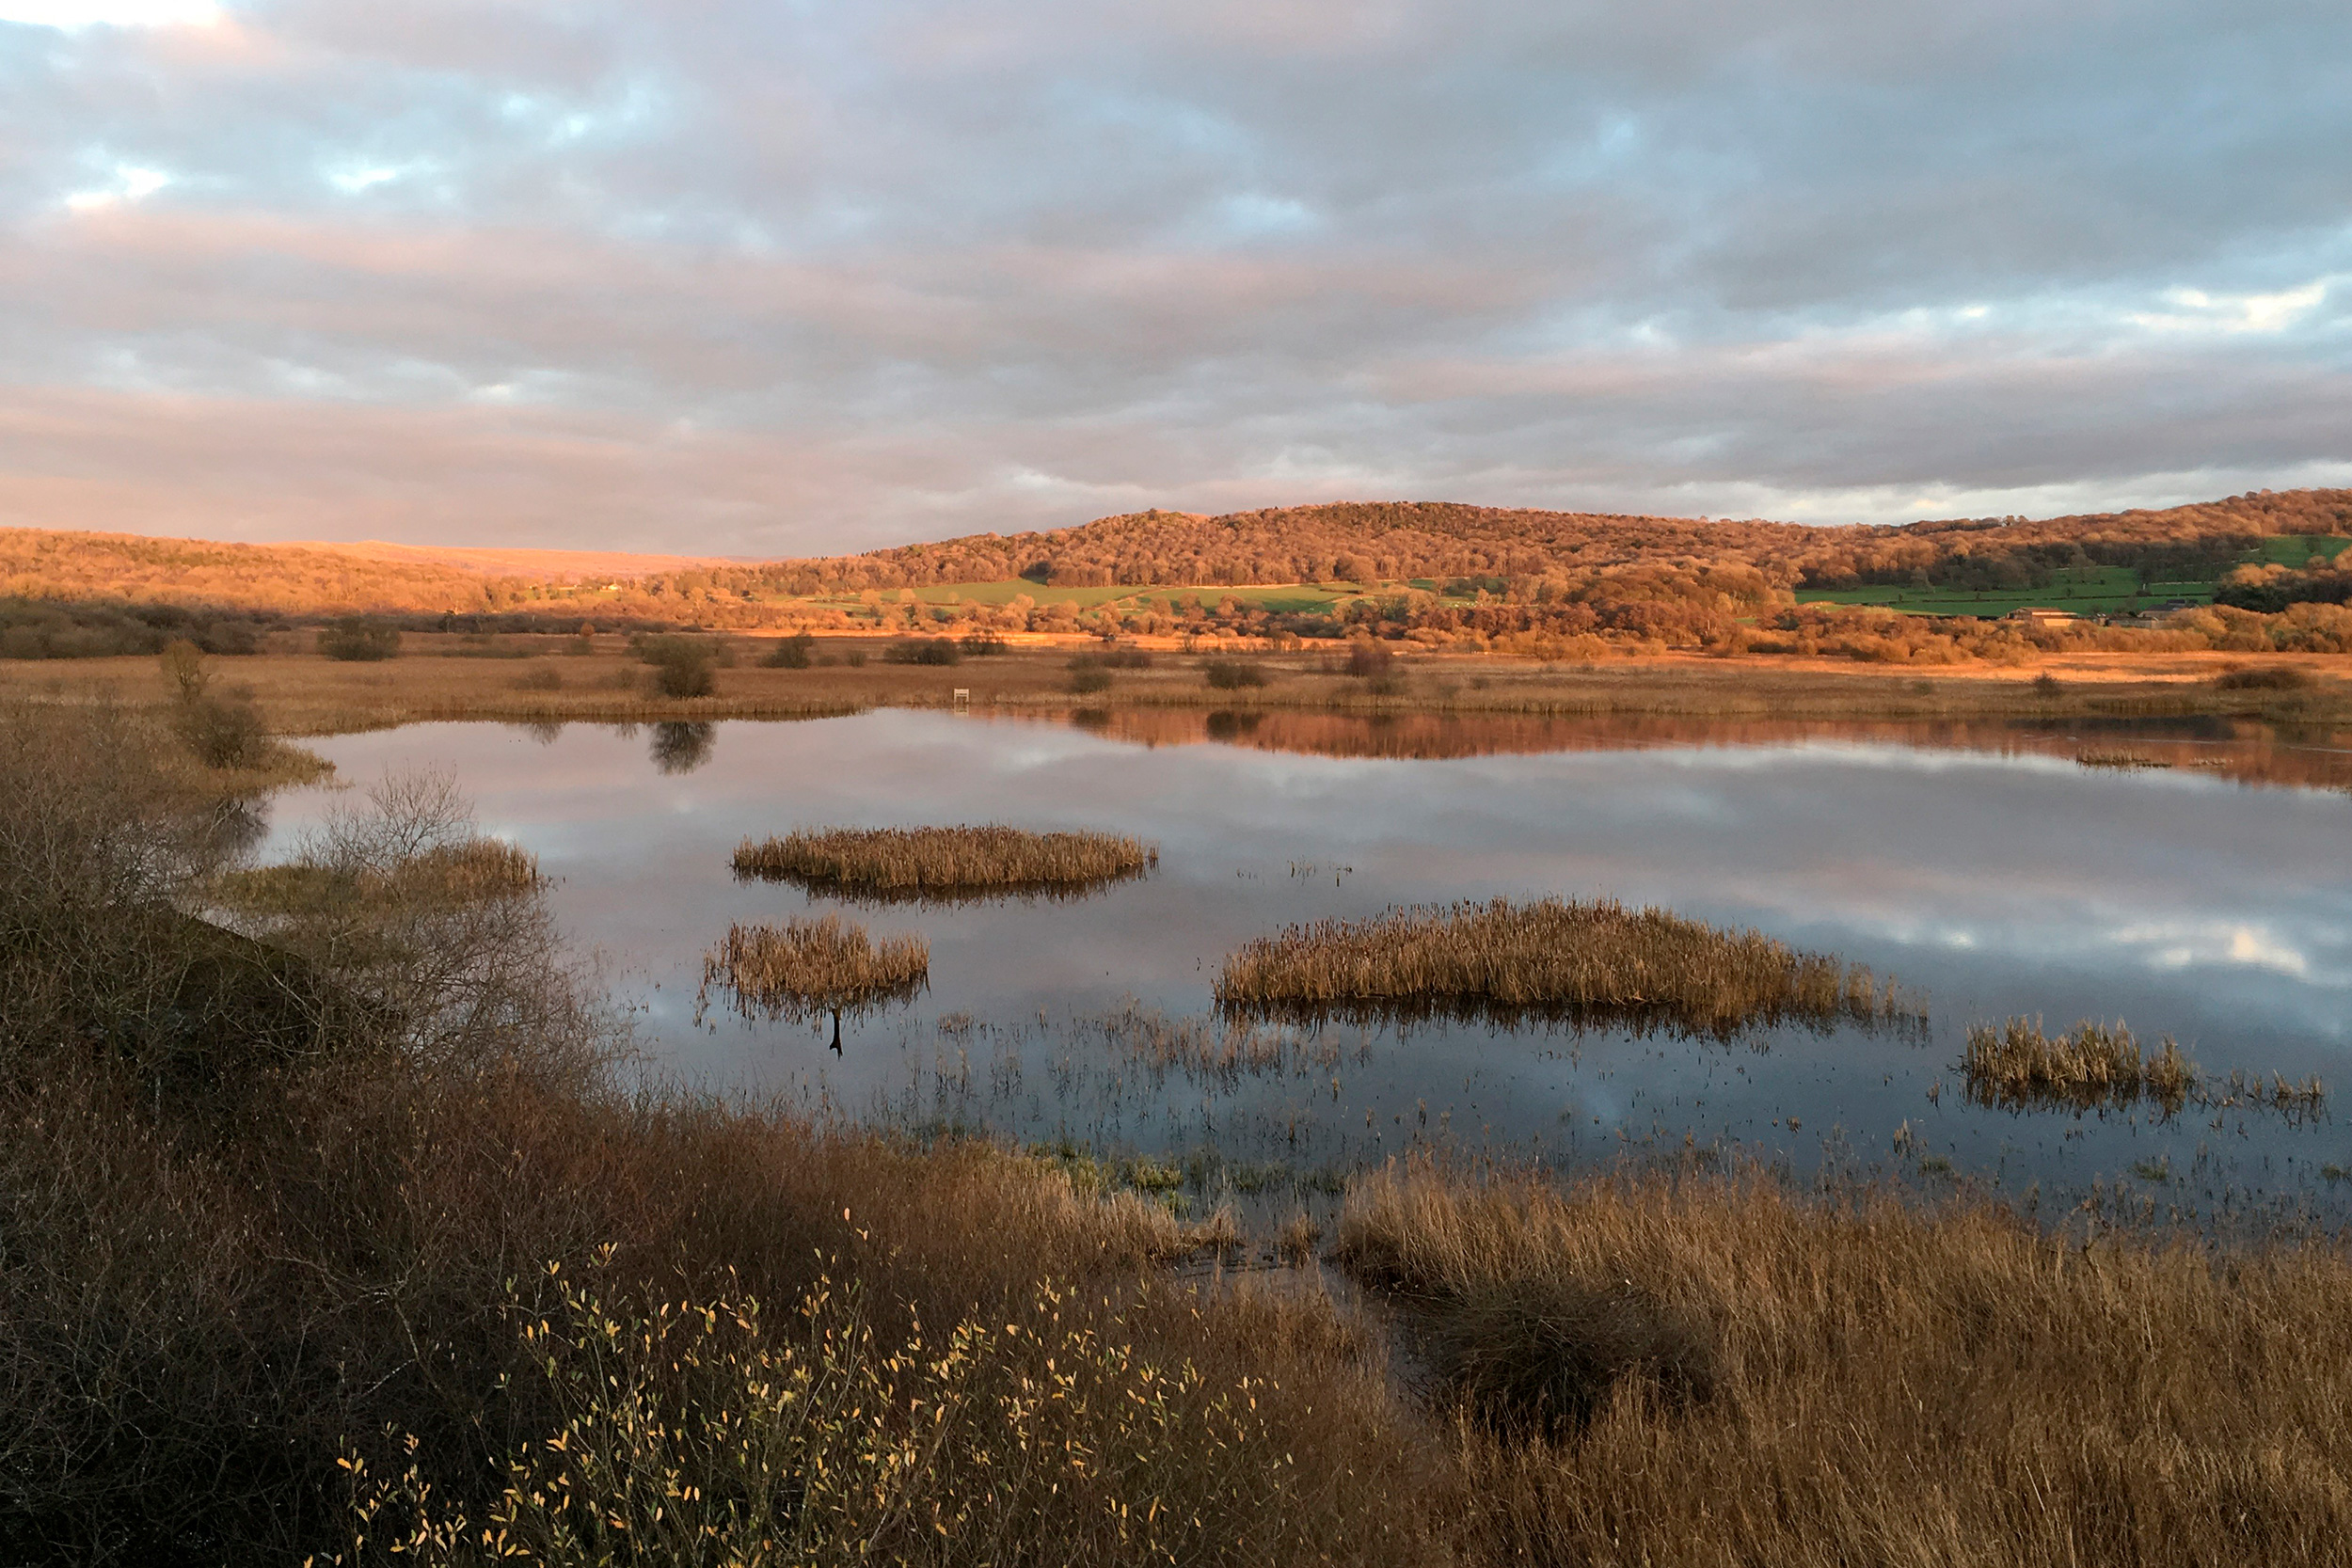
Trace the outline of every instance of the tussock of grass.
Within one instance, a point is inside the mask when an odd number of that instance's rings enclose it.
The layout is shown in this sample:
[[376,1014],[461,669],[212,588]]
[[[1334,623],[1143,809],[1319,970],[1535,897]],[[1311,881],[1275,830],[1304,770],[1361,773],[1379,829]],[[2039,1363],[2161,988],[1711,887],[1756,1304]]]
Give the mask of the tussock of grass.
[[2189,1101],[2217,1105],[2256,1104],[2291,1112],[2316,1110],[2325,1100],[2324,1085],[2315,1077],[2298,1085],[2273,1074],[2270,1082],[2236,1071],[2224,1082],[2206,1078],[2169,1037],[2153,1055],[2145,1054],[2127,1027],[2083,1021],[2069,1034],[2045,1036],[2039,1022],[2014,1016],[2002,1026],[1976,1025],[1969,1030],[1963,1063],[1970,1096],[1980,1103],[2016,1107],[2053,1103],[2086,1108],[2148,1098],[2171,1111]]
[[882,900],[955,900],[1022,895],[1075,895],[1144,873],[1157,863],[1157,847],[1122,835],[1088,832],[1037,833],[998,825],[865,830],[802,830],[759,843],[746,839],[733,854],[735,876],[788,881],[815,892]]
[[1726,932],[1651,908],[1631,910],[1614,901],[1546,900],[1516,905],[1501,898],[1487,903],[1395,909],[1363,921],[1328,920],[1253,940],[1226,959],[1216,983],[1216,999],[1226,1009],[1273,1016],[1546,1015],[1644,1026],[1662,1025],[1724,1037],[1756,1024],[1799,1022],[1824,1028],[1844,1020],[1867,1023],[1899,1016],[1892,981],[1882,991],[1869,971],[1825,955],[1797,951],[1756,931]]
[[928,981],[928,944],[919,934],[903,934],[875,940],[859,925],[831,914],[816,919],[792,918],[784,926],[734,924],[721,943],[705,956],[704,987],[720,986],[746,1010],[799,1022],[862,1010],[918,995]]

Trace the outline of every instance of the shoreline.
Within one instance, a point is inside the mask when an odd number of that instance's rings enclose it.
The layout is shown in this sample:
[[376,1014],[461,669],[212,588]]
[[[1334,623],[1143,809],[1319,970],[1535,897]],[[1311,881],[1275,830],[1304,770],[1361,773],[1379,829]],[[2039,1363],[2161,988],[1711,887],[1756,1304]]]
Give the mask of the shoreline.
[[[1329,653],[1152,650],[1152,669],[1115,672],[1106,689],[1073,691],[1069,659],[1095,642],[1018,644],[951,666],[840,662],[838,639],[823,646],[833,663],[786,670],[741,662],[716,670],[712,695],[676,699],[651,694],[648,670],[616,639],[599,639],[594,652],[520,651],[463,651],[456,639],[411,639],[413,650],[381,662],[340,662],[310,654],[269,653],[208,660],[219,687],[251,696],[272,733],[289,737],[351,733],[424,721],[659,722],[840,717],[885,706],[955,708],[1042,718],[1106,712],[1305,714],[1364,718],[1654,718],[1878,721],[2233,719],[2325,730],[2352,729],[2352,673],[2333,656],[2058,654],[2024,666],[1874,666],[1832,659],[1678,653],[1569,665],[1499,655],[1406,654],[1375,680],[1328,672]],[[151,657],[0,662],[0,691],[82,702],[108,694],[138,705],[167,701],[167,680]],[[1209,657],[1247,659],[1265,673],[1265,685],[1224,689],[1206,685],[1200,664]],[[2286,671],[2297,686],[2229,689],[2217,677],[2251,669]]]

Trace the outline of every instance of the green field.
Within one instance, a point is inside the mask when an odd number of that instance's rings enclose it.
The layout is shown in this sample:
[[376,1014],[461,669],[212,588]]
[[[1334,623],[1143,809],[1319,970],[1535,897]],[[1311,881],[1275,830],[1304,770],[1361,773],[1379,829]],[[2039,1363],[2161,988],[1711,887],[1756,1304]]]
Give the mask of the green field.
[[2324,555],[2331,561],[2348,546],[2352,546],[2352,538],[2329,536],[2281,535],[2265,539],[2262,546],[2250,559],[2300,568],[2313,553]]
[[1800,589],[1798,602],[1884,607],[1905,613],[1946,616],[1958,615],[1996,618],[2022,608],[2048,608],[2084,613],[2129,612],[2178,600],[2209,603],[2215,584],[2208,581],[2157,582],[2143,590],[2131,567],[2060,568],[2048,586],[2037,589],[1955,590],[1951,588],[1877,585],[1847,589]]

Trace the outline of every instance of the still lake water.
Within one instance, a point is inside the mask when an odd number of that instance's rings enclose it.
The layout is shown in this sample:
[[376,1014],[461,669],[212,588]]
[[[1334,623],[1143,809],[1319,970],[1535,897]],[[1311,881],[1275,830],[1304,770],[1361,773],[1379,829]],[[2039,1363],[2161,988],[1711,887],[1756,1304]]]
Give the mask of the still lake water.
[[[2352,1206],[2352,1118],[2249,1110],[2011,1111],[1970,1104],[1957,1066],[1968,1024],[2009,1018],[2124,1020],[2148,1046],[2169,1035],[2210,1074],[2239,1068],[2352,1086],[2352,796],[2318,784],[2352,776],[2352,756],[2265,736],[2111,728],[2081,740],[2206,763],[2129,773],[2079,767],[2068,735],[1780,729],[1681,739],[1660,726],[1447,721],[1419,742],[1360,721],[1317,717],[1299,735],[1206,715],[1071,724],[891,709],[835,721],[628,728],[428,724],[311,743],[362,789],[389,770],[444,769],[475,803],[481,827],[536,854],[567,937],[601,957],[652,1057],[671,1079],[904,1126],[953,1125],[1194,1161],[1204,1181],[1295,1185],[1429,1145],[1573,1164],[1693,1147],[1928,1181],[1953,1171],[2052,1202],[2121,1182],[2164,1212],[2343,1216]],[[1534,1025],[1443,1024],[1304,1031],[1279,1065],[1220,1072],[1168,1067],[1138,1047],[1159,1026],[1216,1030],[1210,982],[1227,951],[1285,924],[1431,900],[1613,895],[1841,955],[1926,995],[1924,1032],[1766,1030],[1733,1044]],[[703,953],[730,925],[841,906],[729,873],[735,845],[799,826],[969,822],[1120,831],[1158,843],[1158,871],[1081,900],[852,909],[876,931],[919,929],[931,944],[930,989],[914,1004],[850,1026],[838,1058],[820,1031],[753,1022],[695,1005]],[[269,850],[281,853],[341,796],[314,789],[278,797]]]

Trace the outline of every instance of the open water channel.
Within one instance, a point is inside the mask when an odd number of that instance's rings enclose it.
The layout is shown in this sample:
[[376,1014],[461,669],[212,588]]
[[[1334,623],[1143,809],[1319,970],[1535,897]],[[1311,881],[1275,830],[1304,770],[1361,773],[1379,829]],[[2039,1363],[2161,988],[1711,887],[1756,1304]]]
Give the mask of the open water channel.
[[[1189,1165],[1196,1198],[1327,1191],[1344,1172],[1421,1148],[1576,1166],[1628,1158],[1745,1159],[1922,1184],[1972,1180],[2043,1207],[2103,1194],[2162,1215],[2340,1223],[2351,1213],[2352,950],[2352,754],[2245,732],[2113,727],[2099,733],[1668,726],[1184,715],[1058,722],[886,709],[839,721],[680,726],[433,724],[313,741],[351,788],[395,770],[443,769],[475,803],[481,827],[536,854],[565,932],[637,1014],[649,1061],[669,1080],[906,1129],[953,1127]],[[1216,1017],[1211,980],[1232,947],[1295,921],[1372,914],[1393,903],[1609,895],[1840,955],[1925,997],[1923,1029],[1766,1029],[1734,1041],[1481,1022],[1289,1029],[1240,1037]],[[1157,871],[1081,899],[846,908],[877,931],[920,930],[931,946],[930,990],[915,1002],[851,1025],[837,1057],[823,1031],[751,1022],[696,1002],[703,955],[730,924],[846,907],[730,874],[734,846],[796,827],[980,823],[1126,832],[1158,844]],[[2014,1110],[1972,1102],[1958,1066],[1968,1025],[2010,1018],[2123,1020],[2147,1046],[2171,1036],[2207,1073],[2318,1074],[2334,1093],[2316,1117],[2241,1105]],[[341,796],[321,788],[280,796],[266,853],[286,851]],[[2176,766],[2130,771],[2081,767],[2076,753],[2129,746]]]

